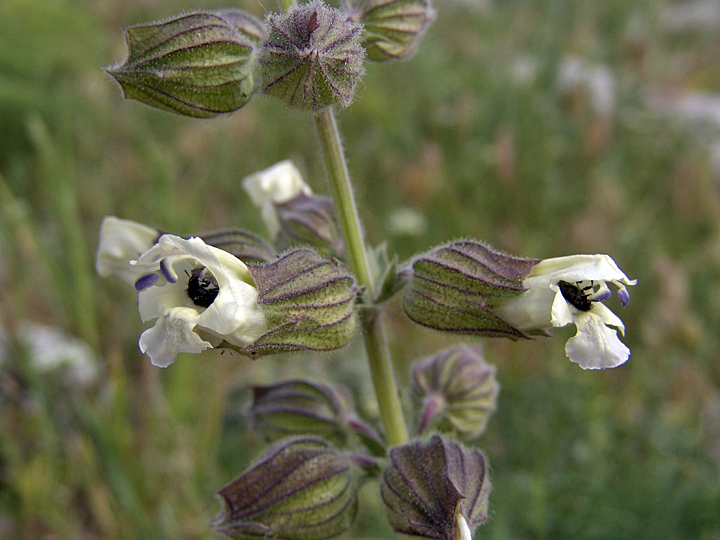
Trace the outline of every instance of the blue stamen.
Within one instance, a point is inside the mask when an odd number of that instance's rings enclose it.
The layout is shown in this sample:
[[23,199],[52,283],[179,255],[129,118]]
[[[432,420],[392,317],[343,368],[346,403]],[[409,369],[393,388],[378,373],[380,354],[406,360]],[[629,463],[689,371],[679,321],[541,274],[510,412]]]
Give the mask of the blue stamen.
[[595,297],[593,297],[590,299],[594,302],[601,302],[611,297],[613,292],[608,289],[608,290],[600,292],[599,290],[599,294]]
[[626,307],[629,303],[629,294],[626,289],[622,288],[618,291],[618,296],[623,307]]
[[137,291],[140,292],[152,286],[158,281],[159,277],[156,273],[152,273],[140,277],[136,281],[134,285]]
[[169,263],[167,258],[160,260],[160,270],[162,274],[169,283],[176,283],[178,280],[178,276],[173,270]]

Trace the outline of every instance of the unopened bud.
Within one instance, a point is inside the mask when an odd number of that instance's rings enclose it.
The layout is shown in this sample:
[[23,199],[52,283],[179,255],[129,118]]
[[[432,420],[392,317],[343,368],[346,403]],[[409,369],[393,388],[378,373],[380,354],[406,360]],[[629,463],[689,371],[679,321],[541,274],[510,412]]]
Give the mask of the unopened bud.
[[356,490],[355,472],[350,461],[324,441],[313,438],[298,438],[277,442],[264,455],[240,477],[217,492],[225,504],[225,512],[217,517],[212,526],[215,530],[232,538],[247,540],[267,537],[279,540],[322,540],[336,536],[346,531],[353,522],[356,512]]
[[274,328],[243,349],[243,354],[260,355],[297,351],[329,351],[345,346],[353,339],[357,329],[357,315],[355,309],[357,290],[354,279],[338,261],[321,257],[312,250],[303,248],[291,251],[276,261],[263,265],[248,265],[259,291],[258,303],[268,318],[277,322]]
[[253,426],[271,440],[294,435],[312,435],[319,436],[340,447],[350,446],[355,441],[361,442],[376,455],[385,455],[384,443],[375,431],[358,419],[351,396],[344,387],[327,385],[317,381],[297,379],[283,381],[271,385],[253,387],[253,402],[248,412]]
[[487,519],[487,509],[490,486],[485,459],[479,450],[466,448],[456,443],[444,441],[439,435],[434,435],[428,443],[416,442],[393,448],[390,452],[390,464],[384,471],[381,492],[389,522],[396,532],[413,537],[441,540],[457,540],[465,537],[481,523]]
[[280,230],[278,242],[280,248],[298,245],[308,245],[327,255],[341,255],[343,251],[343,243],[334,205],[330,198],[314,195],[301,194],[286,203],[276,205],[276,209],[280,223]]
[[293,108],[316,111],[333,104],[347,106],[351,103],[356,87],[364,72],[363,61],[366,53],[360,43],[362,25],[350,21],[342,11],[327,6],[321,0],[315,0],[293,8],[282,14],[272,14],[267,17],[268,35],[262,46],[259,59],[263,92],[278,97]]
[[480,346],[458,345],[442,351],[433,356],[419,360],[413,364],[412,370],[413,384],[413,396],[421,403],[422,409],[418,431],[419,435],[432,425],[442,431],[454,430],[464,437],[475,438],[483,432],[490,414],[496,409],[496,403],[499,387],[495,377],[495,368],[484,361]]
[[327,385],[316,381],[299,379],[283,381],[270,385],[253,387],[253,402],[249,410],[253,426],[269,438],[273,440],[291,435],[310,434],[340,442],[344,441],[346,433],[345,426],[353,408],[351,397],[344,388]]
[[410,282],[403,299],[403,307],[407,315],[417,323],[437,330],[494,337],[525,338],[526,334],[509,324],[495,313],[489,306],[524,293],[523,280],[539,261],[515,257],[492,249],[487,245],[478,241],[464,240],[442,245],[413,260]]
[[375,61],[382,61],[407,58],[414,53],[426,28],[435,18],[435,11],[431,6],[430,0],[345,0],[344,6],[351,19],[364,25],[363,45],[366,49],[368,58]]
[[228,19],[219,12],[199,12],[189,13],[166,21],[132,26],[124,29],[129,52],[125,62],[106,69],[121,85],[126,98],[135,99],[153,107],[193,117],[209,117],[239,109],[250,99],[254,88],[252,57],[256,37],[254,28],[249,32],[241,31],[238,13],[234,10]]

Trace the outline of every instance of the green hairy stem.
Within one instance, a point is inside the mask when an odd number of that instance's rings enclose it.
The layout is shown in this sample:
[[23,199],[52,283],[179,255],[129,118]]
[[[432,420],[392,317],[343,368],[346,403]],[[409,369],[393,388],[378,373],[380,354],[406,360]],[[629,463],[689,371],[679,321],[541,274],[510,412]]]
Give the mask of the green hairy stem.
[[[349,263],[361,288],[370,293],[368,297],[374,297],[373,282],[358,213],[352,192],[352,187],[338,129],[332,108],[326,107],[314,116],[319,141]],[[381,418],[389,445],[394,446],[406,443],[409,439],[394,379],[390,355],[381,319],[374,310],[363,310],[362,317],[363,336],[373,383],[378,401]]]

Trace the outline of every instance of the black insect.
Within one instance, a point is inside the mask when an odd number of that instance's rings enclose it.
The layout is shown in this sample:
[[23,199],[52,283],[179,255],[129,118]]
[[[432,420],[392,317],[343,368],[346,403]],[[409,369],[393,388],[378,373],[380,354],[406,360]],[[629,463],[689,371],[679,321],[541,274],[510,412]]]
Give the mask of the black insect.
[[567,302],[580,311],[587,312],[593,307],[593,302],[589,300],[587,291],[592,289],[592,284],[582,289],[577,285],[563,280],[561,280],[557,283],[561,293]]
[[214,302],[219,292],[219,287],[216,280],[212,274],[203,268],[199,268],[192,271],[188,276],[188,280],[186,292],[189,299],[197,306],[207,308]]

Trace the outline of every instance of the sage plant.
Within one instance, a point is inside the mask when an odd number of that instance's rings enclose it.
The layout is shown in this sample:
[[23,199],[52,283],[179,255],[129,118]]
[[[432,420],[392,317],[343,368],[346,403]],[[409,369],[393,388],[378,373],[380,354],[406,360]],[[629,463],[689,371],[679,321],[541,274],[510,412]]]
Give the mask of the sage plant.
[[628,303],[631,281],[608,255],[574,255],[544,260],[509,255],[473,239],[449,242],[401,263],[366,244],[335,118],[336,111],[351,105],[367,63],[406,60],[418,49],[424,32],[436,15],[429,0],[345,0],[339,8],[314,0],[305,3],[283,0],[279,10],[261,20],[241,10],[199,11],[125,29],[128,58],[106,70],[120,84],[126,97],[174,113],[203,118],[240,110],[258,93],[274,96],[292,108],[306,112],[314,121],[331,197],[313,193],[291,161],[283,161],[244,179],[243,188],[261,213],[270,243],[250,231],[231,229],[186,238],[114,217],[104,219],[95,267],[101,276],[115,276],[137,289],[140,318],[152,325],[139,337],[139,347],[157,367],[169,367],[180,355],[218,347],[255,359],[269,355],[334,351],[359,337],[364,343],[380,416],[379,428],[358,414],[348,391],[332,382],[293,378],[254,388],[249,413],[252,425],[273,444],[235,480],[217,492],[225,507],[212,525],[217,532],[239,539],[323,540],[350,530],[358,504],[357,490],[368,477],[377,476],[389,524],[401,535],[446,540],[469,540],[488,515],[490,484],[486,457],[469,443],[481,435],[495,407],[499,389],[495,368],[484,361],[481,345],[458,345],[417,361],[412,365],[413,418],[406,424],[381,317],[388,299],[401,295],[403,310],[412,321],[434,330],[478,338],[533,339],[557,327],[574,324],[578,333],[566,343],[567,357],[584,369],[614,368],[628,360],[630,352],[617,335],[625,332],[623,322],[602,303],[616,290],[623,305]]

